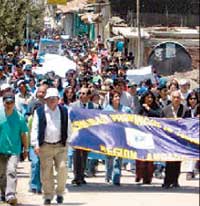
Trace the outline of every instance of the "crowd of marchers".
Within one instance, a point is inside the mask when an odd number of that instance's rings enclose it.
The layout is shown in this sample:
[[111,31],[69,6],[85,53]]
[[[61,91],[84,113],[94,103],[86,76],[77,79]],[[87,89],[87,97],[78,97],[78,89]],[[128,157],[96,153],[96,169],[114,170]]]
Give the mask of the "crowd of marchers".
[[[138,83],[128,80],[126,72],[131,69],[135,69],[134,56],[132,52],[124,54],[123,45],[119,43],[108,49],[99,36],[95,41],[91,41],[85,36],[77,36],[62,41],[63,55],[72,60],[76,63],[76,70],[68,70],[64,77],[59,76],[54,70],[42,75],[36,72],[39,63],[37,58],[38,44],[31,44],[28,52],[17,47],[11,52],[0,51],[0,176],[0,184],[1,200],[15,206],[17,202],[16,192],[17,176],[17,168],[18,162],[28,158],[31,165],[31,170],[29,188],[30,192],[43,194],[45,205],[50,205],[55,195],[58,204],[65,202],[63,197],[67,176],[67,169],[72,169],[74,176],[72,184],[79,186],[86,183],[87,176],[95,176],[99,159],[98,155],[91,155],[85,150],[72,148],[68,143],[70,132],[68,114],[70,108],[97,109],[107,111],[130,113],[151,117],[183,118],[192,117],[200,117],[200,101],[199,88],[190,89],[190,81],[184,79],[178,80],[174,78],[170,79],[161,76],[153,69],[154,79],[144,79]],[[135,182],[141,182],[145,184],[151,184],[156,170],[156,175],[165,171],[162,188],[180,187],[178,180],[180,175],[181,161],[171,161],[157,164],[153,162],[135,160]],[[122,158],[105,155],[103,159],[105,164],[105,183],[120,186],[121,168],[126,166],[126,162]],[[197,165],[196,161],[190,160],[188,164],[187,175],[188,180],[194,178]],[[54,177],[54,167],[57,172]],[[56,177],[57,185],[53,182]],[[60,35],[56,35],[57,41]]]

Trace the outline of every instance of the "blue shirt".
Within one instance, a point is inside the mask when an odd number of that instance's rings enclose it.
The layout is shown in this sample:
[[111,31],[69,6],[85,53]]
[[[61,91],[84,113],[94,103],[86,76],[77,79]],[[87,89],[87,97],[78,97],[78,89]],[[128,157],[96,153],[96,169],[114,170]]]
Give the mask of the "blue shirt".
[[[118,111],[120,112],[129,113],[133,113],[130,107],[124,106],[120,104],[119,107]],[[108,104],[104,109],[104,111],[112,111],[116,112],[116,111],[113,107],[112,105]]]
[[118,41],[120,42],[117,42],[116,46],[118,51],[121,52],[123,51],[124,46],[124,42],[122,41]]

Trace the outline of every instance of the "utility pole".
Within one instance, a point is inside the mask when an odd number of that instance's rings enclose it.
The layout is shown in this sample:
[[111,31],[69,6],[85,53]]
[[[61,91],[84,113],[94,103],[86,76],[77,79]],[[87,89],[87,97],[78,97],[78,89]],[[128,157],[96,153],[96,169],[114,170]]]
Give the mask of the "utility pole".
[[26,15],[26,45],[27,53],[29,50],[29,31],[30,19],[30,15],[28,12]]
[[[100,13],[101,11],[101,1],[99,0],[97,2],[98,4],[97,9],[97,13]],[[97,37],[100,33],[100,23],[98,19],[97,28]]]
[[136,8],[137,8],[136,23],[137,21],[136,25],[137,24],[138,37],[137,52],[138,53],[137,58],[137,68],[141,67],[140,66],[141,56],[141,35],[140,20],[140,0],[137,0],[136,4],[137,2]]

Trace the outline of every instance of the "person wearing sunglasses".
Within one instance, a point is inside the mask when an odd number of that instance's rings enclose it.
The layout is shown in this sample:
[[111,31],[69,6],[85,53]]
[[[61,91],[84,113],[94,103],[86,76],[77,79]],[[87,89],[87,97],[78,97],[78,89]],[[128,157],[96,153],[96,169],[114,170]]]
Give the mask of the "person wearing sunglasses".
[[[86,169],[86,164],[88,156],[88,152],[80,149],[74,149],[73,156],[74,179],[72,180],[72,184],[79,186],[82,184],[86,184],[87,183],[85,180],[85,175],[84,173]],[[70,104],[69,106],[73,108],[94,109],[95,109],[95,107],[93,103],[90,100],[91,91],[88,88],[82,87],[79,92],[79,99],[76,101]]]
[[[193,117],[191,118],[197,117],[197,109],[199,105],[198,97],[198,93],[195,91],[193,91],[189,93],[186,99],[186,106],[187,106],[189,110],[187,112],[186,116],[189,117]],[[191,180],[195,178],[195,171],[194,173],[195,169],[196,161],[192,160],[188,160],[187,163],[187,171],[186,178],[187,180]]]

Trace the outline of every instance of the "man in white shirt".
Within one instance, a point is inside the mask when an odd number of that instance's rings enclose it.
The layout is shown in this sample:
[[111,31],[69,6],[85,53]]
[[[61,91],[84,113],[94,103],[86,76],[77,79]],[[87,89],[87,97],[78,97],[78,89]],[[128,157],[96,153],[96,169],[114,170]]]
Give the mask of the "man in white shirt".
[[[31,144],[34,148],[36,154],[40,156],[41,170],[41,179],[43,187],[44,195],[44,205],[50,205],[55,192],[57,196],[57,203],[63,203],[63,193],[64,193],[67,174],[66,160],[67,154],[66,142],[68,135],[68,112],[66,108],[62,106],[58,105],[59,100],[59,96],[57,88],[48,88],[45,98],[46,102],[44,106],[38,108],[34,113],[31,134]],[[57,185],[56,190],[54,189],[55,185],[54,180],[53,167],[54,165],[57,172]]]
[[138,113],[137,112],[139,108],[139,99],[137,93],[137,84],[134,82],[129,82],[127,86],[128,86],[128,93],[131,95],[132,99],[131,109],[132,109],[134,113]]

